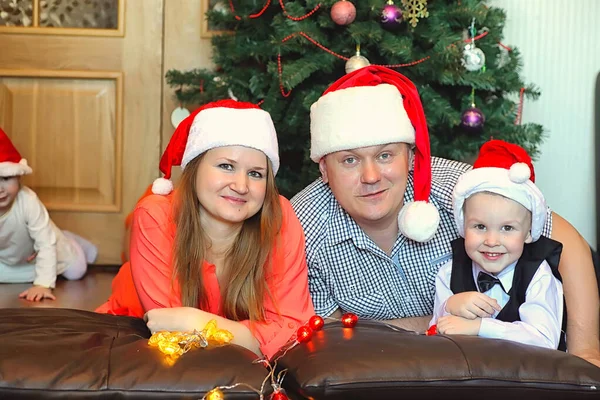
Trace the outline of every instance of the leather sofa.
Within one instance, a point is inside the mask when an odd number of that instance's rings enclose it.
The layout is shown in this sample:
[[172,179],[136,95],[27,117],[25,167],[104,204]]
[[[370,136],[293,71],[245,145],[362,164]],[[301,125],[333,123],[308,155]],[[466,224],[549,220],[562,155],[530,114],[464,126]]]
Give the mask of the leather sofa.
[[[328,324],[307,343],[298,344],[280,357],[277,363],[278,371],[286,370],[283,385],[291,399],[426,399],[430,398],[457,399],[595,399],[600,398],[600,369],[581,359],[566,353],[498,340],[456,336],[426,336],[402,330],[377,322],[361,320],[355,328],[343,328],[339,322]],[[180,357],[174,364],[166,362],[165,356],[146,342],[150,335],[142,320],[67,309],[15,308],[0,310],[0,399],[199,399],[216,386],[237,386],[223,391],[226,399],[258,399],[258,394],[248,386],[260,388],[267,374],[267,368],[256,362],[253,353],[234,345],[193,350]],[[265,399],[269,399],[271,387],[266,384]]]

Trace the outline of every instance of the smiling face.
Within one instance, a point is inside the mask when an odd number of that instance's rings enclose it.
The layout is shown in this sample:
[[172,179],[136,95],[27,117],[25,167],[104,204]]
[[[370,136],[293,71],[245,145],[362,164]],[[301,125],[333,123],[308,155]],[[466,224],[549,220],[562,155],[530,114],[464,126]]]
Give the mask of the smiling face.
[[409,168],[409,145],[404,143],[392,143],[392,144],[372,146],[337,152],[329,154],[321,159],[319,165],[323,180],[328,184],[339,203],[358,224],[364,229],[389,224],[396,224],[398,213],[402,207]]
[[11,207],[19,191],[20,187],[20,178],[16,176],[10,177],[0,177],[0,215],[5,214]]
[[523,206],[517,202],[500,195],[484,192],[480,192],[471,196],[465,201],[464,208],[465,230],[465,249],[469,257],[486,271],[492,274],[496,275],[521,257],[525,243],[531,243],[532,239],[530,234],[531,224],[531,213]]
[[216,222],[222,224],[236,226],[258,213],[264,203],[267,184],[267,158],[264,153],[258,150],[241,146],[227,146],[212,149],[206,152],[198,165],[196,177],[196,192],[200,205],[202,225]]

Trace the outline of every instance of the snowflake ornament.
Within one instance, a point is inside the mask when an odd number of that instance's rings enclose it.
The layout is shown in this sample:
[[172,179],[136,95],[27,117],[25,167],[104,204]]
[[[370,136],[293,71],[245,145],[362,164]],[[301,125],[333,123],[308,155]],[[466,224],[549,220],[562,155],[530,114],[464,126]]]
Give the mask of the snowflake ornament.
[[405,20],[409,22],[413,28],[418,24],[419,18],[426,18],[429,16],[429,12],[427,10],[427,0],[401,0],[404,8],[404,14]]

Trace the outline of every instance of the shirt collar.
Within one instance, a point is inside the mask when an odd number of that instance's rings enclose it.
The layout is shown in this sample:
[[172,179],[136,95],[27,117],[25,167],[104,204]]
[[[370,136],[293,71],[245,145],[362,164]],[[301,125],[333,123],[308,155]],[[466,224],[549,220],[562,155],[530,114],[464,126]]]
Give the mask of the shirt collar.
[[356,222],[342,207],[332,194],[334,200],[330,208],[331,217],[329,221],[327,240],[330,245],[336,245],[347,240],[353,240],[358,247],[366,249],[369,239],[362,229]]
[[[336,245],[347,240],[353,240],[358,247],[366,249],[372,241],[350,215],[344,210],[335,197],[328,184],[326,186],[332,199],[329,211],[331,217],[329,221],[327,240],[330,245]],[[404,197],[404,204],[414,201],[414,183],[413,170],[411,169],[407,177],[407,182]],[[437,202],[430,196],[430,201],[437,206]],[[392,248],[395,249],[398,244],[398,239]],[[397,237],[401,238],[403,237],[400,232]]]
[[[327,184],[326,186],[332,199],[329,211],[331,217],[329,221],[327,240],[330,245],[336,245],[347,240],[353,240],[358,247],[366,250],[372,242],[352,217],[344,210]],[[404,205],[414,201],[414,171],[411,169],[408,174],[404,197]],[[433,184],[429,200],[438,209],[445,205],[438,201],[437,196],[434,196]],[[399,246],[399,238],[405,240],[403,235],[399,233],[392,252]]]

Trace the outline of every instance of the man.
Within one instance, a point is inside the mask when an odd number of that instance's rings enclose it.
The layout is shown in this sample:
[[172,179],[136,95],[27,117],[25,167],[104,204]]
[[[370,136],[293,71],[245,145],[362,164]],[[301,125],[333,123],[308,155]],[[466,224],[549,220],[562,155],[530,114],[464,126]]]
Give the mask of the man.
[[[368,66],[345,76],[333,84],[311,108],[311,159],[317,162],[322,176],[294,197],[291,202],[305,230],[310,289],[316,312],[323,316],[339,316],[341,312],[354,312],[361,318],[384,320],[407,329],[424,332],[433,310],[435,276],[440,266],[451,257],[450,242],[458,236],[452,213],[452,191],[459,176],[472,167],[466,164],[430,156],[427,126],[421,102],[415,85],[401,74],[383,67]],[[599,323],[600,300],[589,248],[586,242],[569,223],[549,210],[550,215],[542,233],[564,244],[560,266],[568,312],[567,337],[569,351],[600,366]]]

